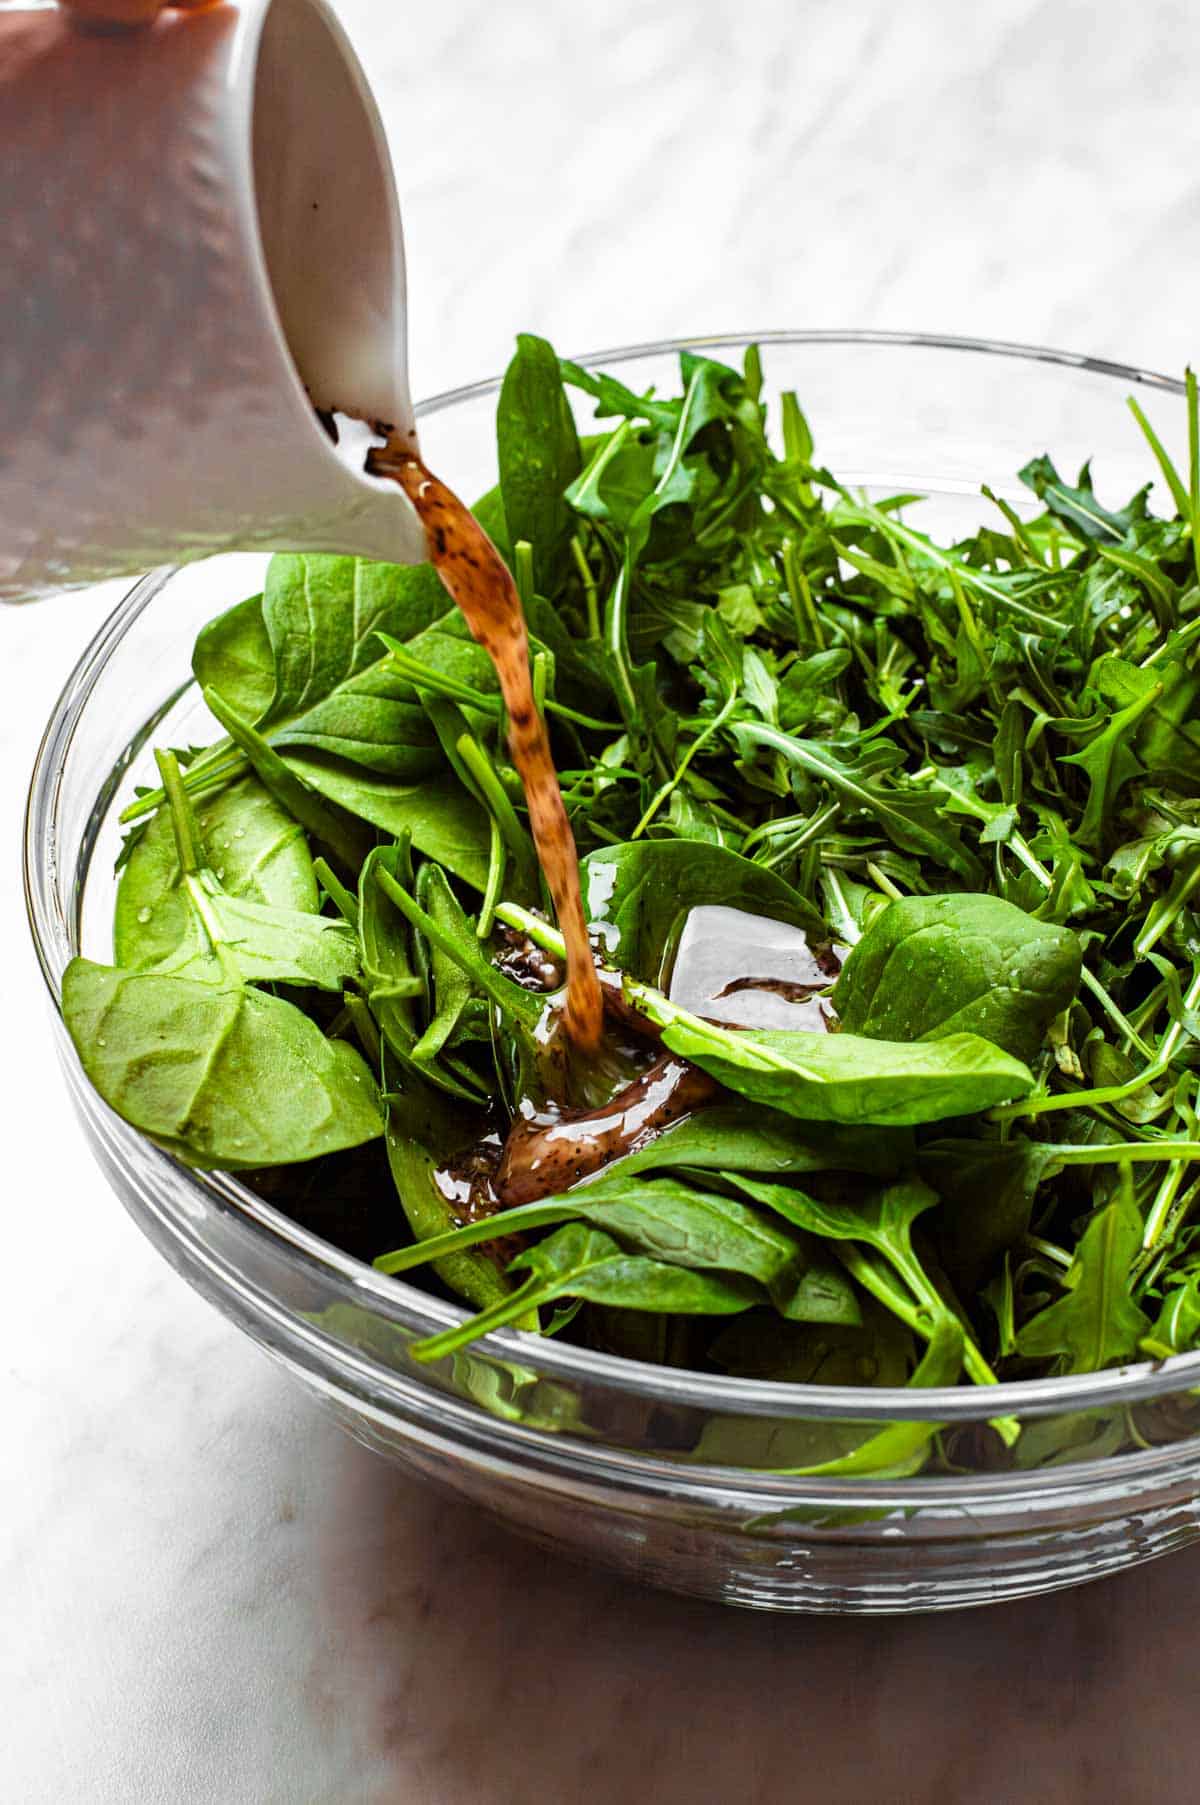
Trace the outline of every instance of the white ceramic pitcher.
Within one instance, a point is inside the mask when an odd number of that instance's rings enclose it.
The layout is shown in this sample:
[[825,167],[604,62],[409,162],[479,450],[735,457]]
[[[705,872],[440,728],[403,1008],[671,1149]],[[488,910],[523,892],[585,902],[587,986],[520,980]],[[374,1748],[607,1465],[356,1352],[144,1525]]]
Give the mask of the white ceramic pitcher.
[[399,212],[385,137],[361,68],[326,0],[244,0],[195,15],[165,15],[142,31],[94,35],[41,8],[0,11],[0,600],[13,601],[234,548],[345,551],[406,563],[426,556],[422,528],[397,486],[366,475],[358,457],[335,447],[313,410],[336,410],[413,431],[406,372],[404,260]]

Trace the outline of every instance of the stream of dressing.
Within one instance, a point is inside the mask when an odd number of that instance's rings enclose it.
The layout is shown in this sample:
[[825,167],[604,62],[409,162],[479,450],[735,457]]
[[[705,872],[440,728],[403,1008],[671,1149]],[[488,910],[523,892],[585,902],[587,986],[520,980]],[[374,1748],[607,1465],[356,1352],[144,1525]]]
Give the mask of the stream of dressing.
[[[629,1024],[618,974],[597,970],[587,929],[574,836],[560,790],[546,728],[534,698],[526,624],[519,592],[499,552],[465,505],[424,465],[408,439],[393,435],[367,452],[367,469],[400,485],[424,525],[432,564],[475,638],[492,660],[507,713],[510,751],[525,791],[531,831],[566,948],[566,999],[560,1022],[570,1048],[595,1057],[604,1037],[606,1004],[615,1027],[625,1021],[643,1040],[656,1038],[642,1017]],[[461,1221],[567,1189],[660,1134],[667,1126],[712,1101],[719,1088],[705,1073],[674,1056],[655,1056],[646,1048],[650,1063],[598,1108],[568,1110],[556,1094],[537,1106],[525,1100],[503,1141],[494,1134],[439,1172],[435,1181]],[[823,1033],[828,1024],[818,999],[838,967],[812,950],[801,930],[721,905],[693,909],[673,959],[672,997],[706,1016],[737,1026],[795,1026]]]
[[426,531],[431,560],[441,580],[494,665],[508,718],[510,751],[526,795],[531,832],[567,950],[567,992],[562,1024],[572,1046],[587,1053],[598,1048],[603,1028],[603,1005],[583,908],[576,845],[560,789],[545,724],[534,702],[527,631],[518,590],[500,554],[467,508],[416,456],[407,440],[395,437],[369,454],[368,469],[396,481],[410,499]]

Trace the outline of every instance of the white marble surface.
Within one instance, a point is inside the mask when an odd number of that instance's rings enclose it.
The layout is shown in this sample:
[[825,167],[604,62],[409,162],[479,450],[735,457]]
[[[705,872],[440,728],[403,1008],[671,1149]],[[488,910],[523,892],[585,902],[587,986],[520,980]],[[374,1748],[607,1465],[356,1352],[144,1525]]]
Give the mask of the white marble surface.
[[[7,949],[0,1077],[7,1168],[0,1371],[5,1453],[0,1505],[0,1805],[509,1805],[509,1801],[777,1801],[832,1797],[863,1805],[1191,1798],[1200,1743],[1194,1709],[1200,1550],[1077,1594],[955,1619],[876,1623],[754,1619],[649,1595],[556,1565],[411,1483],[347,1442],[150,1252],[107,1193],[64,1110],[20,905],[16,842],[23,789],[42,719],[106,601],[95,595],[0,617],[0,920]],[[424,394],[500,367],[516,328],[544,329],[567,349],[732,326],[911,326],[1056,343],[1174,370],[1198,351],[1200,188],[1193,151],[1200,15],[1182,0],[1001,0],[971,8],[953,0],[753,0],[445,1],[341,0],[393,132],[409,237],[415,388]]]

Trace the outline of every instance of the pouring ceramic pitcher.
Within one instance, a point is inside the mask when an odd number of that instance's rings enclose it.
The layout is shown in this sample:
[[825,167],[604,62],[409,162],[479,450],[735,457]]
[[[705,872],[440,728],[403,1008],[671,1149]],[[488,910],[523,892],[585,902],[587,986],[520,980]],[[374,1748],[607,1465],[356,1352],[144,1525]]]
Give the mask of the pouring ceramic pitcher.
[[334,444],[314,410],[338,411],[413,432],[406,372],[404,261],[399,213],[385,137],[362,70],[326,0],[241,0],[197,15],[165,15],[147,29],[114,35],[85,34],[51,10],[0,10],[0,600],[12,601],[235,548],[344,551],[406,563],[426,556],[421,526],[396,485],[366,475],[361,458]]

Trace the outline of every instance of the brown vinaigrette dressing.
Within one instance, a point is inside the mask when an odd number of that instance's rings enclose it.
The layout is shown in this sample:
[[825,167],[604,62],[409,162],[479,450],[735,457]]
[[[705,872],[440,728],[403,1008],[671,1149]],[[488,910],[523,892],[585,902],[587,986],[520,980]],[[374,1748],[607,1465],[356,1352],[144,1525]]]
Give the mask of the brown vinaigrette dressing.
[[567,951],[567,992],[562,1024],[572,1047],[590,1053],[600,1044],[604,1010],[585,920],[574,837],[559,786],[545,725],[535,703],[529,664],[528,636],[518,590],[500,554],[464,504],[419,460],[405,440],[392,435],[385,446],[371,450],[367,466],[373,474],[394,479],[409,497],[425,528],[432,562],[443,584],[494,665],[508,718],[510,751],[525,791],[531,831]]
[[645,1146],[670,1126],[716,1098],[720,1087],[708,1074],[676,1055],[665,1055],[615,1095],[607,1104],[590,1111],[565,1113],[554,1123],[515,1122],[507,1139],[495,1178],[495,1191],[505,1207],[526,1203],[567,1190],[619,1158]]

